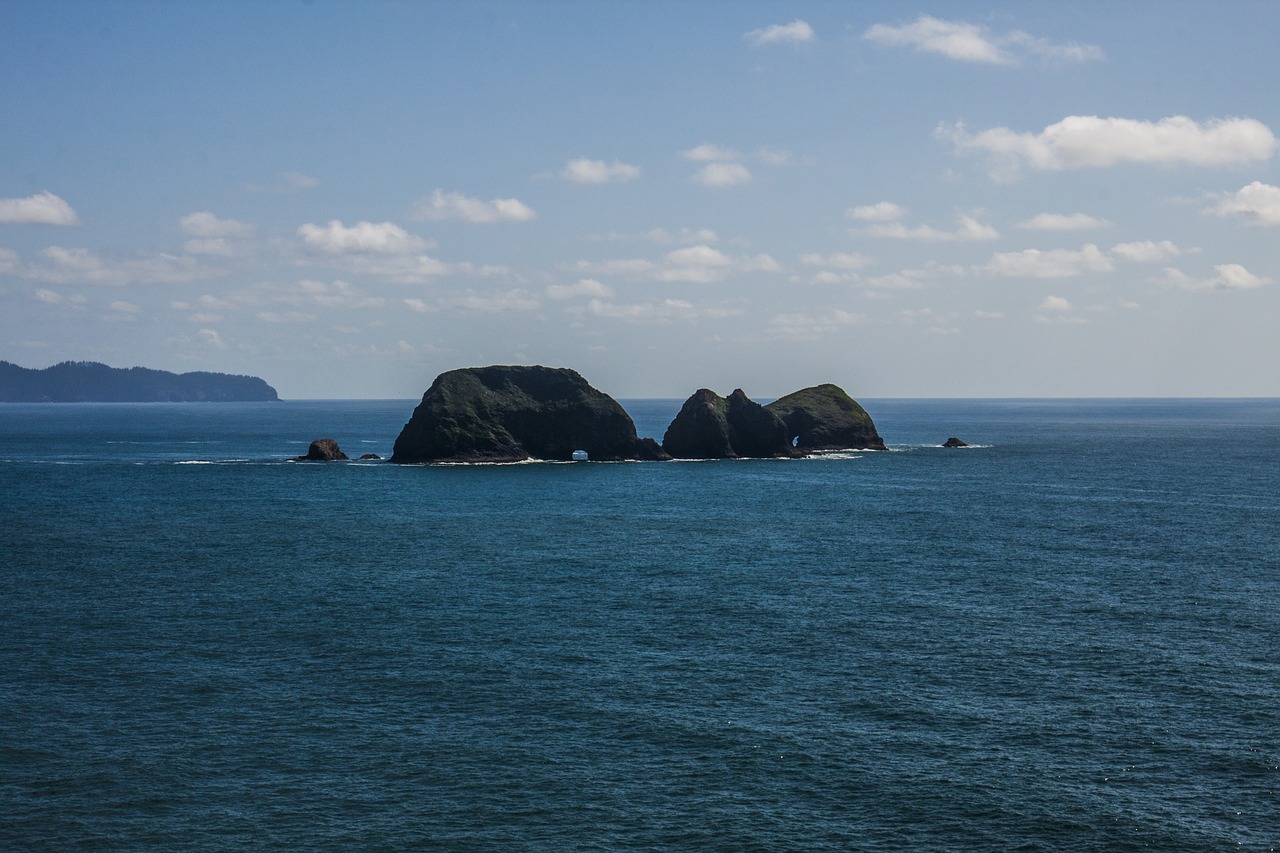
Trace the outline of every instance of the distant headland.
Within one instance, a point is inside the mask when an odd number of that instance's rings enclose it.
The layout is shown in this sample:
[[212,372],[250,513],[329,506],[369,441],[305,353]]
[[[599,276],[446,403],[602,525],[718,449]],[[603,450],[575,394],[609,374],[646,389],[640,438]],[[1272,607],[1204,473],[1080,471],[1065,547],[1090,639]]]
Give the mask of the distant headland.
[[208,372],[191,372],[180,374],[141,367],[115,368],[96,362],[63,362],[44,369],[30,369],[0,360],[0,402],[258,402],[279,400],[277,390],[258,377]]

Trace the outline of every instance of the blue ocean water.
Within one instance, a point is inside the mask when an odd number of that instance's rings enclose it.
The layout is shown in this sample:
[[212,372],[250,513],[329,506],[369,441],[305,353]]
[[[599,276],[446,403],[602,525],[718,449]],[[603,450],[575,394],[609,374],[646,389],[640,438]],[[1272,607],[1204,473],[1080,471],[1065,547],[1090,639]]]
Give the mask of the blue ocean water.
[[[892,450],[801,460],[440,467],[282,462],[319,436],[335,437],[349,454],[388,453],[413,401],[0,406],[0,848],[18,850],[963,850],[1273,850],[1280,842],[1280,400],[1049,401],[863,400]],[[624,401],[642,433],[660,438],[680,401]],[[978,446],[956,451],[936,446],[952,434]]]

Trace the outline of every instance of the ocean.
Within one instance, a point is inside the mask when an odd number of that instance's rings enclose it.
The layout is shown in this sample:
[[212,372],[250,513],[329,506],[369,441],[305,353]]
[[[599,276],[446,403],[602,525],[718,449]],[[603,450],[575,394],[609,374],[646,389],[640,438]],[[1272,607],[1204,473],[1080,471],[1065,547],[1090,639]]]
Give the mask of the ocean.
[[[1280,836],[1280,400],[862,400],[891,449],[797,460],[424,466],[288,463],[316,437],[335,437],[349,455],[389,452],[415,401],[238,404],[0,405],[0,850],[442,850],[446,851],[1275,850]],[[681,402],[623,400],[642,434],[659,438]],[[944,450],[949,435],[975,446]]]

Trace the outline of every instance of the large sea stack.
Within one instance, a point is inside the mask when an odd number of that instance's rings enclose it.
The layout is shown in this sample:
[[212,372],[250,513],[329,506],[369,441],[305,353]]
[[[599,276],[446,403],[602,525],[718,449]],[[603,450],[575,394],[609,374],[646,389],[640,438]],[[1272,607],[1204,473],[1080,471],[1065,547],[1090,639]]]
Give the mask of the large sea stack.
[[824,384],[794,392],[768,404],[765,408],[780,417],[785,424],[789,441],[800,451],[847,449],[866,449],[885,450],[885,445],[868,413],[842,389],[832,384]]
[[391,461],[401,463],[440,462],[510,462],[531,459],[571,461],[575,450],[585,450],[592,461],[670,458],[650,439],[639,439],[632,419],[614,399],[589,385],[581,375],[570,369],[535,366],[492,366],[452,370],[439,375],[429,388],[395,442]]
[[707,389],[700,389],[685,402],[664,436],[663,449],[673,457],[685,459],[702,459],[791,457],[797,455],[788,441],[786,424],[775,414],[749,399],[741,389],[737,389],[726,399]]

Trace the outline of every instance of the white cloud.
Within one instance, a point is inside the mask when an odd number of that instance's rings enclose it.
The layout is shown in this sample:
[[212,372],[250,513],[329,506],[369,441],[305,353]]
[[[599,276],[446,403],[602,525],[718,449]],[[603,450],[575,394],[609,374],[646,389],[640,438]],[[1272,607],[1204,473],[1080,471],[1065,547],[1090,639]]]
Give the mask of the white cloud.
[[906,209],[894,203],[887,201],[883,201],[872,205],[857,206],[848,210],[847,214],[852,218],[860,221],[875,222],[889,222],[901,220],[907,213]]
[[1149,240],[1119,244],[1111,248],[1110,252],[1135,262],[1144,263],[1156,262],[1179,256],[1182,251],[1169,240],[1157,242]]
[[80,220],[73,208],[63,198],[46,191],[24,198],[0,198],[0,223],[13,224],[41,224],[65,226],[79,224]]
[[477,271],[465,264],[448,264],[424,254],[351,254],[336,256],[334,266],[349,275],[359,277],[369,276],[383,278],[399,284],[421,284],[434,277],[452,273]]
[[434,313],[436,309],[421,299],[415,298],[407,298],[402,301],[405,306],[418,313]]
[[762,45],[774,43],[799,43],[811,41],[814,37],[814,32],[811,26],[805,21],[798,19],[786,24],[776,24],[763,28],[750,31],[744,34],[745,38],[757,45]]
[[1195,279],[1174,268],[1165,268],[1165,283],[1195,292],[1246,290],[1255,289],[1270,283],[1271,279],[1255,275],[1239,264],[1215,265],[1216,276],[1206,279]]
[[808,253],[800,256],[800,263],[808,265],[819,266],[848,271],[858,270],[866,267],[875,262],[868,256],[857,253],[834,253],[827,255],[816,253]]
[[987,27],[960,21],[946,21],[922,14],[912,23],[896,26],[878,23],[865,31],[862,38],[890,46],[906,46],[960,61],[1006,65],[1016,64],[1027,56],[1053,61],[1090,61],[1103,59],[1101,48],[1074,43],[1055,43],[1018,30],[1002,34],[993,33]]
[[166,254],[143,255],[128,259],[104,258],[87,249],[50,246],[39,253],[48,261],[45,265],[23,264],[12,270],[14,274],[27,279],[57,284],[78,283],[113,285],[179,283],[214,275],[211,271],[200,267],[193,258]]
[[60,305],[70,305],[77,308],[84,306],[87,300],[84,296],[77,295],[67,296],[44,288],[40,288],[33,292],[33,298],[40,302],[47,304]]
[[1247,224],[1271,227],[1280,225],[1280,187],[1254,181],[1205,211],[1222,217],[1235,216],[1244,220]]
[[298,307],[315,307],[329,309],[352,310],[383,307],[387,301],[384,297],[368,295],[355,286],[343,280],[328,282],[310,279],[304,279],[290,285],[269,288],[276,291],[271,298],[272,302]]
[[297,233],[309,247],[322,252],[332,254],[400,254],[418,251],[425,247],[425,241],[390,222],[374,223],[363,220],[347,228],[340,220],[332,220],[323,226],[308,223],[298,228]]
[[645,238],[655,243],[662,244],[709,243],[717,241],[718,237],[715,231],[711,229],[694,229],[684,228],[677,232],[672,232],[662,228],[655,228],[644,234]]
[[538,301],[526,292],[516,289],[504,293],[480,294],[471,291],[441,298],[440,305],[474,313],[498,313],[508,311],[527,311],[537,309]]
[[638,324],[663,324],[675,321],[687,321],[705,317],[713,318],[738,315],[739,311],[714,307],[701,308],[686,300],[674,299],[666,299],[659,302],[651,302],[622,304],[607,302],[601,299],[592,299],[586,308],[587,312],[595,316],[621,320]]
[[680,153],[684,158],[695,161],[733,161],[739,159],[741,155],[736,151],[710,143],[704,143]]
[[192,213],[180,220],[180,225],[184,233],[194,237],[207,238],[239,238],[251,236],[254,230],[252,225],[233,219],[220,218],[210,212],[201,211]]
[[757,156],[765,163],[772,166],[785,166],[790,164],[793,160],[793,156],[792,152],[786,150],[774,149],[766,147],[762,147],[757,152]]
[[880,276],[866,278],[864,283],[873,288],[889,290],[904,289],[917,289],[922,287],[924,282],[931,277],[930,271],[922,269],[906,269]]
[[1030,230],[1059,231],[1084,230],[1107,227],[1111,224],[1107,221],[1099,219],[1082,213],[1067,214],[1041,213],[1017,224],[1017,227]]
[[1070,302],[1064,298],[1056,296],[1048,295],[1042,302],[1039,308],[1042,311],[1059,313],[1070,312],[1073,308]]
[[1004,277],[1035,278],[1062,278],[1075,277],[1088,272],[1107,272],[1113,270],[1113,265],[1094,244],[1086,244],[1078,251],[1060,249],[1043,251],[1035,249],[995,254],[984,269],[988,272]]
[[768,331],[769,336],[799,340],[813,340],[841,328],[857,324],[865,320],[862,314],[833,308],[819,314],[800,313],[789,313],[776,315],[770,319]]
[[1180,164],[1205,167],[1236,165],[1270,159],[1278,144],[1270,128],[1253,118],[1235,118],[1197,122],[1185,116],[1173,116],[1154,122],[1113,117],[1069,116],[1036,134],[1016,132],[1003,126],[970,135],[961,124],[938,126],[938,135],[951,140],[959,151],[977,150],[991,153],[998,162],[993,177],[1011,178],[1021,166],[1044,171],[1107,167],[1125,163],[1168,165]]
[[731,275],[758,272],[778,272],[782,267],[768,254],[746,255],[731,255],[704,244],[700,244],[670,251],[658,262],[645,259],[624,259],[600,261],[578,261],[572,268],[583,275],[604,277],[618,276],[639,280],[650,280],[664,282],[711,283],[723,281]]
[[910,239],[927,241],[950,242],[988,241],[998,239],[1000,235],[994,227],[983,224],[969,216],[960,216],[958,220],[958,227],[953,231],[945,231],[926,225],[908,227],[899,222],[891,222],[874,225],[868,228],[865,233],[877,236],[899,239]]
[[217,349],[226,349],[227,345],[223,340],[217,330],[206,328],[200,328],[197,333],[198,339],[203,343]]
[[578,183],[594,184],[631,181],[639,177],[641,168],[615,160],[611,164],[601,160],[593,160],[585,158],[578,158],[568,162],[560,174],[563,179]]
[[243,255],[247,250],[244,245],[235,241],[252,236],[254,229],[252,225],[233,219],[222,219],[209,212],[195,212],[180,220],[181,229],[193,238],[184,242],[184,250],[190,254],[198,254],[224,256]]
[[692,178],[697,182],[708,187],[722,187],[739,185],[747,183],[752,179],[751,173],[744,165],[734,162],[713,162],[703,167]]
[[524,222],[536,218],[536,212],[517,199],[494,199],[487,202],[455,192],[445,193],[438,188],[429,200],[424,200],[417,205],[414,214],[415,218],[425,220],[450,220],[454,219],[477,224],[489,224],[501,222]]
[[566,285],[557,284],[549,285],[545,292],[548,297],[555,300],[565,300],[570,298],[587,296],[592,297],[608,297],[612,295],[612,289],[606,285],[594,279],[584,278],[572,284]]
[[764,254],[753,256],[733,257],[707,245],[697,245],[669,252],[664,258],[664,265],[656,274],[657,280],[672,282],[708,283],[721,281],[734,272],[740,273],[761,271],[776,272],[781,268],[772,257]]
[[263,311],[257,314],[258,319],[268,323],[277,324],[302,323],[312,322],[316,319],[316,315],[303,312],[293,311],[281,312]]

